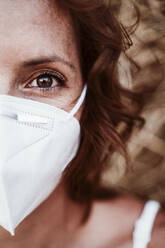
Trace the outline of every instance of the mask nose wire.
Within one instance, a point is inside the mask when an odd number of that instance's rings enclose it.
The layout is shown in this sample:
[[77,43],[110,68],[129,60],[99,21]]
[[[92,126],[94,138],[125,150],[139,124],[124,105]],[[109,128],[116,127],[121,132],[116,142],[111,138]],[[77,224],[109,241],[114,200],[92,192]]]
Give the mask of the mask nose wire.
[[77,112],[81,106],[84,101],[86,95],[87,89],[87,85],[85,84],[81,94],[77,102],[73,108],[69,113],[69,117],[72,116],[74,116]]

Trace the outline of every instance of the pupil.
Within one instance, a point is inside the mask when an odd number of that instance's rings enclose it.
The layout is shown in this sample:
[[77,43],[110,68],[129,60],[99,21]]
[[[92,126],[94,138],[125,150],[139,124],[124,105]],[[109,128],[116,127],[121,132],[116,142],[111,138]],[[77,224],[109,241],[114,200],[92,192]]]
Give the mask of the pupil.
[[45,76],[46,77],[38,78],[37,81],[38,87],[42,87],[43,89],[43,87],[47,88],[52,86],[52,78]]

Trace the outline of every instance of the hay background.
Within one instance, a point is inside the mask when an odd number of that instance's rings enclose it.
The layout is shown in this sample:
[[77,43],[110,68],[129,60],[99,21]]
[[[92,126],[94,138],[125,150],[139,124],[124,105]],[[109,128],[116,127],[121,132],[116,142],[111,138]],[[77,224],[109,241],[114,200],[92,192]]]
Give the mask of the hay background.
[[[141,16],[139,25],[132,37],[134,45],[128,51],[128,55],[139,65],[141,69],[134,73],[134,78],[132,78],[130,71],[131,66],[124,56],[121,56],[119,68],[121,82],[127,87],[139,86],[145,84],[153,84],[157,86],[157,90],[155,90],[154,94],[149,95],[143,110],[142,115],[146,120],[146,125],[139,131],[136,127],[128,144],[128,148],[132,161],[133,169],[127,173],[122,158],[115,154],[103,176],[103,183],[108,186],[113,187],[111,186],[117,187],[124,192],[136,195],[143,198],[149,198],[159,200],[165,207],[165,72],[165,0],[135,0],[134,3],[136,3],[140,11]],[[133,7],[133,2],[129,0],[114,0],[109,2],[113,5],[116,13],[125,26],[129,26],[135,18],[136,14]]]

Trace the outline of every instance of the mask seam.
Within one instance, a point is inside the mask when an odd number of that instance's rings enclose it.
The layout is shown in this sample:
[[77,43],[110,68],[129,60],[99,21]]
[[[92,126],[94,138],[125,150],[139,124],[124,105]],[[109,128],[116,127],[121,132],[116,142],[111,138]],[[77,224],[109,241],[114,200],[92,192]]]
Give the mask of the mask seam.
[[55,117],[54,115],[52,118],[48,116],[44,116],[41,114],[34,114],[28,111],[24,111],[19,109],[12,106],[1,104],[0,105],[1,106],[5,108],[7,108],[23,113],[24,114],[35,115],[39,117],[48,118],[46,119],[53,120],[51,119]]
[[47,134],[44,136],[43,136],[36,141],[28,145],[21,150],[19,151],[15,154],[9,157],[5,162],[10,162],[10,160],[14,158],[16,156],[21,152],[22,152],[26,149],[27,149],[31,146],[36,144],[42,140],[50,135],[49,133]]
[[47,126],[47,128],[39,125],[33,123],[33,125],[31,122],[31,124],[28,122],[24,123],[26,122],[20,122],[17,120],[13,119],[13,122],[14,120],[16,124],[20,125],[24,125],[36,128],[38,128],[46,130],[51,130],[49,131],[53,130],[54,124],[54,119],[47,116],[46,117],[42,115],[37,114],[33,114],[33,113],[27,111],[27,112],[22,110],[16,109],[18,108],[11,107],[4,105],[0,105],[3,107],[7,109],[9,108],[10,109],[14,111],[18,111],[16,112],[27,115],[33,116],[33,115],[38,117],[47,118],[49,123],[52,122],[52,126],[51,124],[52,127],[48,128]]

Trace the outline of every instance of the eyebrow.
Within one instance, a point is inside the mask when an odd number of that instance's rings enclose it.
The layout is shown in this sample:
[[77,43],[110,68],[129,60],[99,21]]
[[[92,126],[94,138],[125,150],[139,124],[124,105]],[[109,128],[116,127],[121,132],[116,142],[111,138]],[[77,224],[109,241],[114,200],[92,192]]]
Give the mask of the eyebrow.
[[67,61],[60,57],[56,55],[52,56],[46,57],[45,56],[43,57],[39,57],[28,61],[24,61],[23,63],[23,67],[28,67],[42,64],[47,63],[59,62],[64,64],[66,65],[75,73],[77,72],[76,68],[73,63],[72,63],[69,61]]

